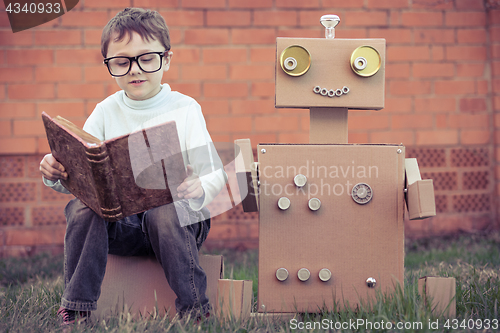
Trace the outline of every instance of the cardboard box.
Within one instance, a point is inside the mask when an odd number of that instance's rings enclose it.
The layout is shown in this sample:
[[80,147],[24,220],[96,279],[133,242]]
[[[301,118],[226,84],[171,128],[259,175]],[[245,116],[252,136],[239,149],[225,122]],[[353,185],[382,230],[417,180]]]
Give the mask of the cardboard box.
[[[155,312],[161,315],[167,312],[171,318],[176,314],[175,303],[176,296],[169,286],[161,266],[154,257],[125,257],[113,255],[108,255],[108,261],[106,271],[101,289],[101,295],[97,303],[97,311],[92,312],[92,316],[102,318],[106,316],[129,312],[134,315],[146,316]],[[221,255],[200,255],[200,264],[207,276],[207,295],[213,307],[216,305],[218,280],[223,277],[223,260]]]
[[[405,147],[395,145],[364,145],[262,144],[258,146],[260,175],[259,266],[258,306],[260,312],[316,312],[325,307],[333,311],[335,302],[341,307],[347,304],[354,309],[358,303],[375,298],[376,291],[392,292],[399,281],[403,288],[404,278],[404,182],[405,178],[404,161]],[[352,189],[357,183],[365,183],[371,187],[371,200],[363,204],[356,203],[351,195]],[[304,174],[308,182],[300,189],[294,183],[295,174]],[[319,209],[314,211],[309,208],[309,199],[317,198],[322,203]],[[298,274],[303,267],[309,271],[311,277],[306,281],[301,281]],[[289,209],[279,209],[278,202],[283,196],[289,199]],[[331,271],[331,278],[325,282],[319,278],[323,268]],[[366,280],[371,277],[377,281],[374,288],[368,287]],[[278,273],[289,276],[281,282],[277,277],[277,272],[281,268],[286,269]]]
[[423,219],[434,216],[436,215],[435,200],[433,181],[432,179],[422,180],[416,158],[407,158],[405,161],[406,185],[407,191],[406,198],[410,220]]
[[219,279],[218,284],[218,294],[217,315],[222,319],[242,320],[241,321],[247,320],[250,316],[252,307],[253,293],[252,287],[254,281],[248,280]]
[[250,140],[248,139],[235,140],[235,168],[240,198],[244,212],[254,212],[258,211],[258,197],[257,174],[256,166],[254,163],[254,158]]
[[456,280],[452,277],[441,277],[427,276],[419,279],[418,282],[418,288],[420,294],[426,303],[431,301],[431,308],[435,315],[450,318],[456,318]]

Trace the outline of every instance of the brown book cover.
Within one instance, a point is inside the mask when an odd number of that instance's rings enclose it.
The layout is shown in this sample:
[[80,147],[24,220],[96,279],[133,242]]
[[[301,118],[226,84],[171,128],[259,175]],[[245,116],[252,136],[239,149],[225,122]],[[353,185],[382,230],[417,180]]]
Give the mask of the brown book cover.
[[125,217],[142,212],[155,207],[170,203],[177,199],[177,188],[186,177],[186,173],[175,122],[171,121],[105,141],[101,141],[62,117],[52,118],[43,111],[42,117],[51,151],[53,155],[65,168],[68,175],[68,180],[61,180],[62,185],[94,211],[106,220],[112,222],[117,221]]

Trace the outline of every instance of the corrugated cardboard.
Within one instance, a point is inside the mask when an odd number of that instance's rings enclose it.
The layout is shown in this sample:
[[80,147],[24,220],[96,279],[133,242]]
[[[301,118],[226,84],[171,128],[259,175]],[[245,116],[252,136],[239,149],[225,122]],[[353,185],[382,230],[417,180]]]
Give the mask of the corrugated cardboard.
[[452,277],[440,277],[426,276],[428,277],[423,277],[418,280],[418,285],[419,291],[425,302],[431,301],[431,310],[438,316],[442,316],[450,318],[456,318],[456,280]]
[[217,314],[220,318],[238,320],[244,321],[250,317],[252,305],[253,293],[252,287],[254,281],[248,280],[219,279],[218,284],[218,307]]
[[316,144],[344,144],[348,143],[348,108],[310,108],[310,120],[309,143]]
[[[101,289],[101,295],[97,304],[97,311],[92,312],[92,315],[101,318],[105,316],[129,312],[134,315],[146,316],[154,312],[156,307],[160,315],[167,312],[171,318],[176,314],[175,303],[176,296],[169,286],[161,266],[154,257],[127,257],[108,255],[108,261],[104,278]],[[207,276],[207,295],[213,307],[217,302],[217,287],[218,281],[223,275],[223,263],[222,256],[216,255],[200,255],[200,264]]]
[[428,218],[436,215],[435,200],[433,181],[432,179],[422,180],[416,158],[407,158],[405,161],[406,185],[407,191],[406,197],[409,215],[409,219],[411,220]]
[[[316,312],[324,307],[332,310],[336,301],[341,306],[347,303],[354,308],[361,300],[373,299],[377,290],[392,292],[397,282],[404,284],[404,229],[403,222],[404,200],[404,147],[393,145],[301,145],[260,144],[258,148],[259,155],[260,205],[259,238],[259,279],[258,306],[260,312]],[[373,194],[371,201],[363,205],[354,202],[350,194],[353,186],[358,183],[366,183],[372,188]],[[296,172],[307,176],[307,184],[299,192],[293,182]],[[322,268],[330,269],[333,277],[327,282],[320,281],[318,274]],[[302,268],[307,268],[312,273],[308,281],[303,282],[298,279],[297,272]],[[283,211],[276,204],[281,196],[287,196],[290,200],[290,208]],[[308,200],[314,197],[321,201],[320,209],[312,212],[308,207]],[[284,282],[280,282],[275,275],[279,268],[286,268],[290,274]],[[376,288],[367,288],[366,279],[370,277],[376,278]],[[335,167],[338,172],[336,178],[334,173]],[[324,166],[327,172],[325,177]]]
[[[385,48],[386,44],[384,39],[351,39],[301,38],[277,38],[276,75],[276,107],[304,108],[319,107],[345,107],[351,109],[382,109],[384,105],[385,73]],[[361,77],[354,73],[350,64],[351,55],[356,48],[364,45],[372,46],[378,51],[381,57],[381,66],[378,72],[370,77]],[[307,49],[311,56],[311,64],[309,69],[303,76],[290,76],[281,69],[280,56],[283,50],[291,45],[298,45]],[[314,93],[313,89],[316,85],[328,89],[342,89],[345,85],[350,89],[349,93],[338,97],[329,97]]]
[[239,191],[241,197],[241,201],[244,212],[253,212],[258,211],[258,197],[257,174],[256,166],[254,162],[253,152],[250,140],[248,139],[239,139],[235,141],[235,168]]

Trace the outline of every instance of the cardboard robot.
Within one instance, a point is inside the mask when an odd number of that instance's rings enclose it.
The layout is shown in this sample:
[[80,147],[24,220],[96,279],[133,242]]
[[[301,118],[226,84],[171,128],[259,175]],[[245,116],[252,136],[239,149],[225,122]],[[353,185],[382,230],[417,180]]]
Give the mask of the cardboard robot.
[[258,306],[259,312],[315,312],[356,306],[374,299],[377,292],[385,293],[394,291],[397,285],[404,283],[404,220],[405,200],[408,207],[410,219],[424,218],[435,215],[434,195],[432,180],[421,180],[416,159],[405,159],[405,146],[389,144],[347,144],[348,109],[381,110],[384,106],[385,56],[385,39],[334,39],[335,27],[340,21],[337,15],[325,15],[320,19],[326,30],[326,38],[278,38],[276,58],[276,108],[310,108],[310,142],[302,144],[261,144],[257,146],[258,162],[254,163],[250,140],[237,140],[236,168],[244,211],[259,211],[259,269]]

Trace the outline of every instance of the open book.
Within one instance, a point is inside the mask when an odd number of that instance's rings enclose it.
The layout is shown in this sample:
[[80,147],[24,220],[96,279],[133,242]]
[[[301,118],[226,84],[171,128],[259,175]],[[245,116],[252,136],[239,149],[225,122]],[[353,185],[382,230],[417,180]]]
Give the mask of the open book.
[[43,112],[42,117],[51,151],[53,155],[65,168],[68,175],[68,180],[61,180],[62,185],[89,207],[106,220],[113,222],[128,216],[142,212],[155,207],[170,203],[177,199],[177,188],[186,177],[186,173],[175,122],[168,122],[105,141],[101,141],[62,117],[52,118]]

